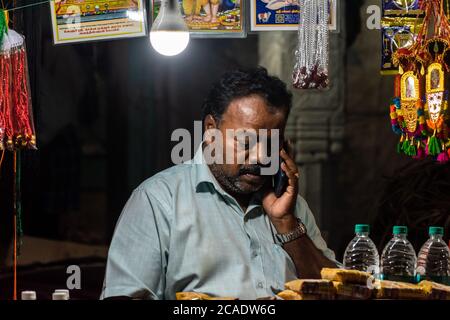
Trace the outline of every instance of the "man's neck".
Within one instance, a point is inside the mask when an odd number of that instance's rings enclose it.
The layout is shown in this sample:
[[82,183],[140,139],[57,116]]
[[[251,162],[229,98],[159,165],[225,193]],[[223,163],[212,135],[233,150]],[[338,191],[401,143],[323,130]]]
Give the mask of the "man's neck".
[[251,199],[251,195],[247,195],[228,193],[233,196],[243,211],[245,213],[249,205],[250,199]]

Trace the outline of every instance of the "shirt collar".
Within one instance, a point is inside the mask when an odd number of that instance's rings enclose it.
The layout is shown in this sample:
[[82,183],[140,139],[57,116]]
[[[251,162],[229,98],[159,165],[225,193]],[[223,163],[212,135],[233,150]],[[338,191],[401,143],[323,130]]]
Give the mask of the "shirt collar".
[[193,159],[192,158],[191,163],[195,165],[195,185],[198,190],[199,185],[206,183],[212,185],[216,191],[225,196],[231,197],[221,186],[217,180],[212,173],[204,157],[203,150],[203,143],[201,143],[196,152]]

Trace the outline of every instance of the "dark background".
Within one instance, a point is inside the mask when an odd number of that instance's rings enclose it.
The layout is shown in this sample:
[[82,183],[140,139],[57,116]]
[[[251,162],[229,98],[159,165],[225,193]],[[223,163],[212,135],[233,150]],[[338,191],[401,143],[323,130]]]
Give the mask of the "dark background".
[[[233,68],[257,66],[258,60],[258,36],[250,35],[245,39],[193,39],[185,52],[174,58],[164,58],[154,52],[147,37],[134,39],[54,46],[52,36],[48,5],[43,5],[16,13],[13,27],[26,36],[38,147],[38,151],[23,151],[23,175],[22,188],[24,231],[26,236],[107,248],[118,217],[131,191],[141,182],[155,173],[170,166],[171,132],[178,128],[193,129],[193,120],[200,120],[200,106],[211,84],[224,72]],[[412,161],[395,153],[397,138],[390,130],[388,111],[389,98],[392,93],[392,80],[378,75],[377,32],[364,30],[363,1],[353,1],[346,8],[347,52],[344,60],[331,63],[344,63],[347,69],[345,110],[346,122],[343,154],[330,159],[327,173],[332,190],[323,196],[322,202],[337,204],[326,211],[324,227],[329,245],[341,260],[345,247],[353,236],[353,225],[363,220],[373,224],[372,237],[380,250],[388,239],[392,225],[401,223],[410,226],[410,238],[417,251],[426,239],[426,227],[431,224],[444,225],[448,234],[450,223],[450,165],[438,165],[429,161]],[[43,264],[38,261],[28,266],[21,264],[19,288],[39,289],[42,297],[48,297],[51,289],[65,286],[65,267],[73,263],[82,265],[84,269],[82,298],[98,298],[104,271],[104,256],[94,258],[89,250],[85,257],[74,260],[67,248],[66,261],[56,256],[54,262]],[[12,156],[7,152],[0,174],[0,298],[10,298],[11,276],[9,248],[12,234],[11,186]],[[24,241],[24,248],[30,248],[38,256],[45,253],[47,247]]]

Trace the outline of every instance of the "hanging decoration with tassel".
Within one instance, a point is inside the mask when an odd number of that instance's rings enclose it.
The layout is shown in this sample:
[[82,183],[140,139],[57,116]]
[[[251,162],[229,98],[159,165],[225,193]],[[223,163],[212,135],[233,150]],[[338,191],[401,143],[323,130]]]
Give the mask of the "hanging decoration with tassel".
[[398,152],[419,159],[428,156],[434,157],[439,162],[449,162],[450,154],[448,95],[445,85],[446,73],[450,72],[450,25],[445,14],[442,0],[429,0],[421,3],[421,8],[426,14],[415,42],[411,46],[399,49],[393,56],[392,61],[394,65],[398,66],[399,72],[395,81],[395,95],[390,107],[390,117],[393,131],[401,136],[397,149]]
[[300,0],[299,5],[302,10],[300,17],[298,33],[298,46],[295,54],[296,62],[293,74],[293,86],[298,89],[324,89],[328,87],[329,83],[329,73],[328,69],[329,57],[329,33],[328,29],[329,7],[329,0]]
[[20,254],[23,236],[22,223],[21,189],[21,149],[36,149],[36,138],[34,126],[28,73],[27,58],[24,37],[15,31],[8,28],[8,12],[4,10],[0,10],[0,150],[3,154],[5,150],[13,152],[13,238],[13,275],[14,279],[13,288],[13,299],[17,301],[17,270],[18,258]]
[[427,145],[427,154],[433,156],[437,156],[437,161],[444,162],[448,161],[448,157],[445,146],[445,142],[448,138],[448,130],[445,121],[445,114],[447,113],[448,99],[448,93],[445,89],[445,75],[442,64],[437,62],[430,65],[428,68],[426,79],[426,98],[425,111],[427,127],[431,136],[428,138]]
[[11,151],[18,149],[36,149],[36,138],[33,120],[31,98],[29,86],[28,71],[25,44],[24,37],[15,31],[7,28],[7,15],[6,11],[0,11],[0,31],[4,31],[0,36],[2,40],[0,47],[0,150],[5,148]]

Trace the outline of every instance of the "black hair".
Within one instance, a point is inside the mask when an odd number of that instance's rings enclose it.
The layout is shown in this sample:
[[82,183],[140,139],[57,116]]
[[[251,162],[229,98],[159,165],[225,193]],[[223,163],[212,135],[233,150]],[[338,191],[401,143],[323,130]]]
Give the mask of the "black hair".
[[262,67],[244,70],[243,69],[231,71],[224,74],[212,87],[204,102],[202,110],[204,120],[207,115],[211,115],[216,121],[220,122],[222,116],[226,111],[231,102],[236,99],[245,97],[256,94],[263,98],[267,103],[270,108],[277,111],[282,110],[286,112],[286,117],[288,116],[292,105],[292,94],[287,88],[285,83],[277,77],[269,75],[266,69]]

